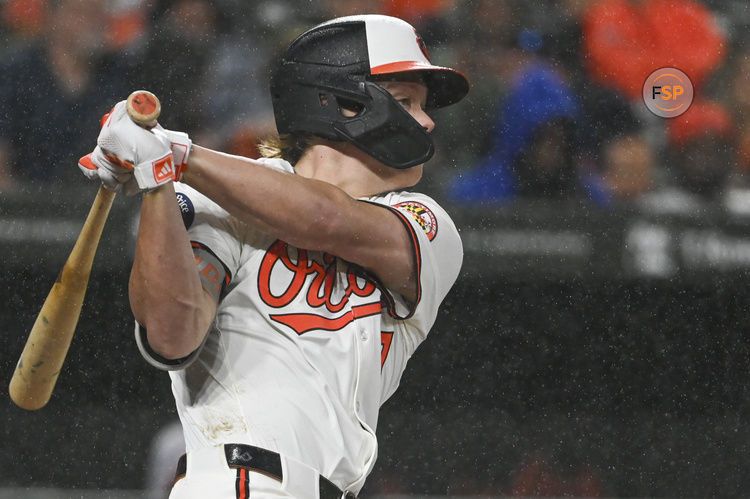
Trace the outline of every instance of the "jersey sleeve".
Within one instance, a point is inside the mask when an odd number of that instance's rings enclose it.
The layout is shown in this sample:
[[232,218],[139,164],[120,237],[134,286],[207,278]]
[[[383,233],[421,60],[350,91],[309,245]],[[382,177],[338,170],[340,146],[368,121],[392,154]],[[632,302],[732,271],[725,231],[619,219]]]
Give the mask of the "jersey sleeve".
[[[240,236],[241,224],[224,210],[197,191],[183,184],[175,183],[176,201],[180,209],[189,238],[194,248],[198,247],[203,251],[207,251],[217,259],[227,273],[229,284],[240,266]],[[135,328],[135,339],[139,350],[148,363],[162,370],[174,370],[183,369],[192,363],[200,352],[202,345],[189,355],[182,359],[171,360],[162,358],[149,347],[143,327],[136,323]]]
[[463,259],[463,250],[461,240],[455,225],[448,214],[433,199],[421,194],[402,193],[389,200],[388,206],[400,219],[411,238],[418,279],[418,291],[415,303],[409,303],[399,294],[384,289],[384,297],[388,305],[390,318],[385,320],[382,335],[389,340],[383,343],[383,402],[395,391],[406,363],[419,345],[426,337],[436,319],[439,307],[458,277]]
[[240,265],[240,253],[242,233],[241,224],[218,205],[199,192],[186,185],[177,183],[175,185],[177,200],[190,241],[196,245],[205,248],[216,256],[228,273],[230,280],[235,274]]
[[386,297],[391,315],[397,320],[407,320],[425,336],[434,322],[440,304],[458,277],[463,258],[463,248],[457,229],[449,216],[437,203],[427,196],[420,194],[403,194],[398,198],[391,201],[389,208],[397,215],[408,232],[412,242],[412,248],[417,271],[418,283],[417,298],[415,303],[409,303],[399,294],[386,290]]

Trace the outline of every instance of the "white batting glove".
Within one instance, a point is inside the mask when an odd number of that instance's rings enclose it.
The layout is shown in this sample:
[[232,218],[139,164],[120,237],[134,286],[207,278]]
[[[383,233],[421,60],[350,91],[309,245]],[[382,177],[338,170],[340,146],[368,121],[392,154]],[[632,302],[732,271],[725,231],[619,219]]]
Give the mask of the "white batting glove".
[[171,150],[173,154],[175,171],[174,177],[174,181],[180,181],[187,166],[188,159],[192,148],[192,142],[187,133],[165,129],[158,123],[150,130],[156,135],[162,137],[169,142]]
[[[134,123],[127,114],[126,101],[120,101],[104,119],[97,141],[97,149],[79,164],[79,168],[90,178],[93,176],[90,166],[95,166],[97,175],[104,185],[117,189],[116,184],[129,184],[128,174],[133,175],[139,191],[149,191],[174,180],[175,168],[170,142],[162,132],[158,135]],[[129,192],[133,189],[128,185],[128,189],[120,188]]]
[[[81,171],[89,180],[98,181],[108,189],[116,193],[123,193],[127,195],[132,195],[138,193],[140,189],[133,174],[133,170],[118,165],[109,161],[104,153],[98,145],[93,152],[79,159],[78,166]],[[103,165],[101,168],[96,165]]]
[[186,133],[168,130],[158,124],[146,129],[134,123],[127,114],[126,101],[121,101],[109,113],[102,118],[102,126],[95,150],[79,160],[79,168],[87,178],[100,181],[106,187],[111,190],[131,195],[141,191],[148,191],[172,181],[179,181],[186,167],[193,142]]

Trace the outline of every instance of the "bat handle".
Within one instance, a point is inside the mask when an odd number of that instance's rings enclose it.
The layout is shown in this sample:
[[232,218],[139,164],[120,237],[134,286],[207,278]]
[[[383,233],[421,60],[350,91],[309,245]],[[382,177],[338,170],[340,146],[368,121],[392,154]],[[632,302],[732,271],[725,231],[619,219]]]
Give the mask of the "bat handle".
[[91,266],[98,244],[115,197],[115,193],[101,185],[93,202],[83,228],[70,255],[70,259],[80,259],[90,262],[89,267]]
[[126,102],[126,107],[128,114],[133,121],[139,125],[146,128],[152,128],[157,124],[157,120],[161,112],[161,105],[159,99],[152,93],[146,90],[136,90],[129,95]]

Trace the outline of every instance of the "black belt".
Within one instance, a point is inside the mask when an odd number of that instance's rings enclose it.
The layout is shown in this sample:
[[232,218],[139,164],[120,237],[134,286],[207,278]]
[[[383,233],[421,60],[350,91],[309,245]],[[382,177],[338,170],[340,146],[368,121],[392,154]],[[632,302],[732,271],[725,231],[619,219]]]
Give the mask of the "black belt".
[[[279,454],[269,450],[245,444],[223,444],[227,465],[231,468],[258,472],[282,482],[283,476],[281,461]],[[349,491],[345,493],[324,476],[319,475],[319,499],[356,499],[355,495]],[[175,477],[175,482],[184,477],[186,473],[187,458],[184,453],[178,461]],[[242,497],[241,491],[238,490],[238,497]]]

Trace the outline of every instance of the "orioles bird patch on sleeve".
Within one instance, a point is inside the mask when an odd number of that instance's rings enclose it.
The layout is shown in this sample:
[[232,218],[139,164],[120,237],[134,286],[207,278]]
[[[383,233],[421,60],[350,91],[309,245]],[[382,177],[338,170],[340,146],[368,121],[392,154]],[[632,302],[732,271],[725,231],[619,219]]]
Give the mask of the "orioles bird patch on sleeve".
[[438,227],[437,220],[433,212],[423,204],[416,201],[407,201],[394,205],[398,208],[402,208],[409,212],[413,218],[419,225],[425,233],[430,241],[434,239],[437,233]]

